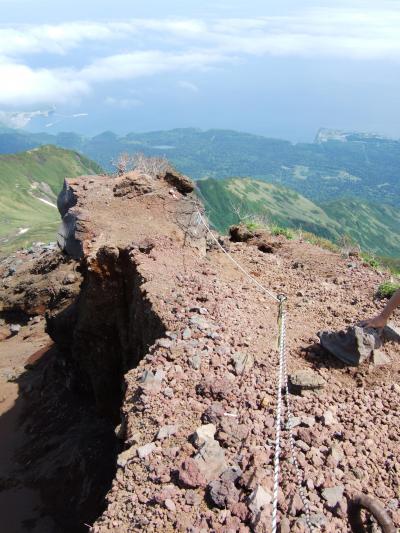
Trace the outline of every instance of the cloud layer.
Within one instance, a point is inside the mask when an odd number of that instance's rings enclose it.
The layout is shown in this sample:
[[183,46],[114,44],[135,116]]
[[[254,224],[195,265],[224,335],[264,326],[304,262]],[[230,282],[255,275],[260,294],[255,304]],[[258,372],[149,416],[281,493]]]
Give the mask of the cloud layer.
[[[400,57],[400,14],[398,10],[382,9],[359,10],[355,9],[315,9],[298,15],[240,19],[205,20],[195,19],[170,20],[144,19],[113,23],[81,22],[52,25],[13,27],[0,27],[0,105],[9,107],[64,103],[87,95],[99,84],[121,80],[131,80],[167,73],[177,73],[177,85],[196,92],[197,86],[187,78],[190,74],[232,64],[252,56],[286,56],[308,58],[344,58],[348,60],[373,60],[398,61]],[[179,81],[183,74],[185,81]]]

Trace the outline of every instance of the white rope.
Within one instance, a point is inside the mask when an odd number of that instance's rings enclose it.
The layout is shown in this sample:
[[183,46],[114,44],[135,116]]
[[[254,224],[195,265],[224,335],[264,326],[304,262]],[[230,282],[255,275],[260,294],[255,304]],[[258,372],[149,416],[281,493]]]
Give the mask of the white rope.
[[219,247],[236,266],[244,275],[254,283],[262,290],[272,298],[276,301],[280,302],[279,298],[266,288],[253,277],[233,258],[224,248],[220,243],[206,222],[199,209],[197,209],[197,213],[202,223],[210,235]]
[[[293,415],[291,410],[288,386],[288,379],[286,355],[284,352],[283,365],[283,376],[285,396],[287,419],[288,438],[292,462],[294,467],[298,486],[298,490],[303,504],[306,524],[311,533],[313,530],[313,526],[311,521],[309,503],[304,488],[304,476],[300,468],[297,458],[297,454],[293,432]],[[283,315],[285,312],[283,309]]]
[[276,533],[277,529],[277,515],[278,507],[279,485],[280,461],[280,454],[281,448],[280,444],[281,432],[281,424],[282,394],[283,376],[285,352],[285,344],[286,340],[285,329],[285,313],[283,307],[284,298],[282,297],[277,299],[280,303],[279,322],[279,363],[278,368],[277,391],[276,421],[275,426],[275,443],[274,466],[273,488],[272,511],[272,522],[271,529],[272,533]]

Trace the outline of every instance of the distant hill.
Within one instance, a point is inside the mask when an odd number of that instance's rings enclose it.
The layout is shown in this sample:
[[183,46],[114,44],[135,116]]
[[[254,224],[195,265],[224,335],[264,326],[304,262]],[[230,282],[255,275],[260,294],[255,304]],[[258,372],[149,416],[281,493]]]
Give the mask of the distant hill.
[[20,153],[0,156],[0,252],[8,252],[36,241],[44,241],[55,240],[55,234],[59,219],[59,215],[55,205],[57,194],[61,189],[64,178],[87,174],[98,174],[102,169],[95,163],[75,152],[51,146],[44,146]]
[[338,243],[343,235],[347,235],[360,245],[363,250],[373,252],[381,256],[400,257],[400,215],[397,209],[389,205],[381,205],[377,206],[361,200],[342,199],[318,205],[292,190],[283,187],[249,178],[232,178],[222,180],[208,179],[197,182],[199,191],[205,202],[209,217],[217,229],[225,233],[230,225],[238,223],[241,217],[249,215],[261,215],[270,223],[285,227],[307,231]]
[[377,135],[321,129],[314,143],[303,143],[293,144],[287,141],[228,130],[204,130],[189,128],[145,133],[131,133],[122,137],[107,131],[90,139],[73,133],[63,133],[53,136],[46,133],[32,134],[17,131],[0,134],[0,153],[9,153],[49,143],[78,151],[100,164],[106,170],[111,168],[111,161],[122,152],[134,153],[140,151],[150,155],[165,155],[183,172],[196,179],[211,177],[219,179],[234,176],[247,176],[286,186],[317,202],[325,202],[344,197],[365,199],[373,204],[381,202],[400,207],[400,141],[388,139]]

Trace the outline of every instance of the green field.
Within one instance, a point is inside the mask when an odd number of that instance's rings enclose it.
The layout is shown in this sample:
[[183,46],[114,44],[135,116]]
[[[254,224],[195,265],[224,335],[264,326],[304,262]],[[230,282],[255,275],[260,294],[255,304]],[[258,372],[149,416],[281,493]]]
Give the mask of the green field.
[[59,213],[55,206],[57,196],[62,187],[64,178],[87,174],[98,174],[102,169],[95,163],[75,152],[58,148],[53,146],[43,146],[26,152],[10,155],[0,156],[0,253],[8,253],[18,248],[27,246],[33,242],[39,241],[43,242],[54,241],[56,237],[56,230],[60,220]]

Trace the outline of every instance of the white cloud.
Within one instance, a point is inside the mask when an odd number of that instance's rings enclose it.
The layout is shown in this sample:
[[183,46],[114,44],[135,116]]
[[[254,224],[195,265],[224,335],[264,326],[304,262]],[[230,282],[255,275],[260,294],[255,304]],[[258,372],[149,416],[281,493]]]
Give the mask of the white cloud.
[[35,117],[39,116],[48,117],[52,114],[53,110],[49,110],[41,111],[41,110],[29,112],[21,111],[9,112],[0,110],[0,123],[8,127],[13,128],[23,128]]
[[118,99],[113,97],[108,97],[105,99],[105,103],[110,106],[111,106],[125,110],[133,109],[134,108],[140,107],[144,104],[143,103],[140,99],[134,98],[122,98]]
[[[397,62],[400,58],[400,11],[388,8],[391,4],[382,2],[379,8],[352,9],[347,7],[313,9],[288,16],[274,16],[243,19],[204,20],[198,19],[139,19],[122,22],[80,22],[51,25],[0,27],[0,105],[27,105],[61,103],[87,95],[96,84],[116,81],[131,80],[168,73],[177,73],[179,77],[193,71],[202,71],[252,56],[278,56],[336,58],[359,60],[379,59]],[[60,68],[55,68],[46,62],[49,54],[58,55]],[[199,89],[192,82],[178,81],[180,88],[195,91]],[[39,55],[42,68],[34,68],[30,63],[32,54]],[[126,99],[125,105],[134,105]]]
[[199,92],[199,87],[195,84],[189,81],[183,80],[182,80],[178,82],[178,86],[183,89],[194,92]]
[[63,103],[75,97],[85,95],[89,92],[90,88],[88,84],[84,80],[76,78],[75,71],[59,69],[32,69],[28,66],[20,64],[7,62],[0,62],[0,103],[3,105],[17,105]]

